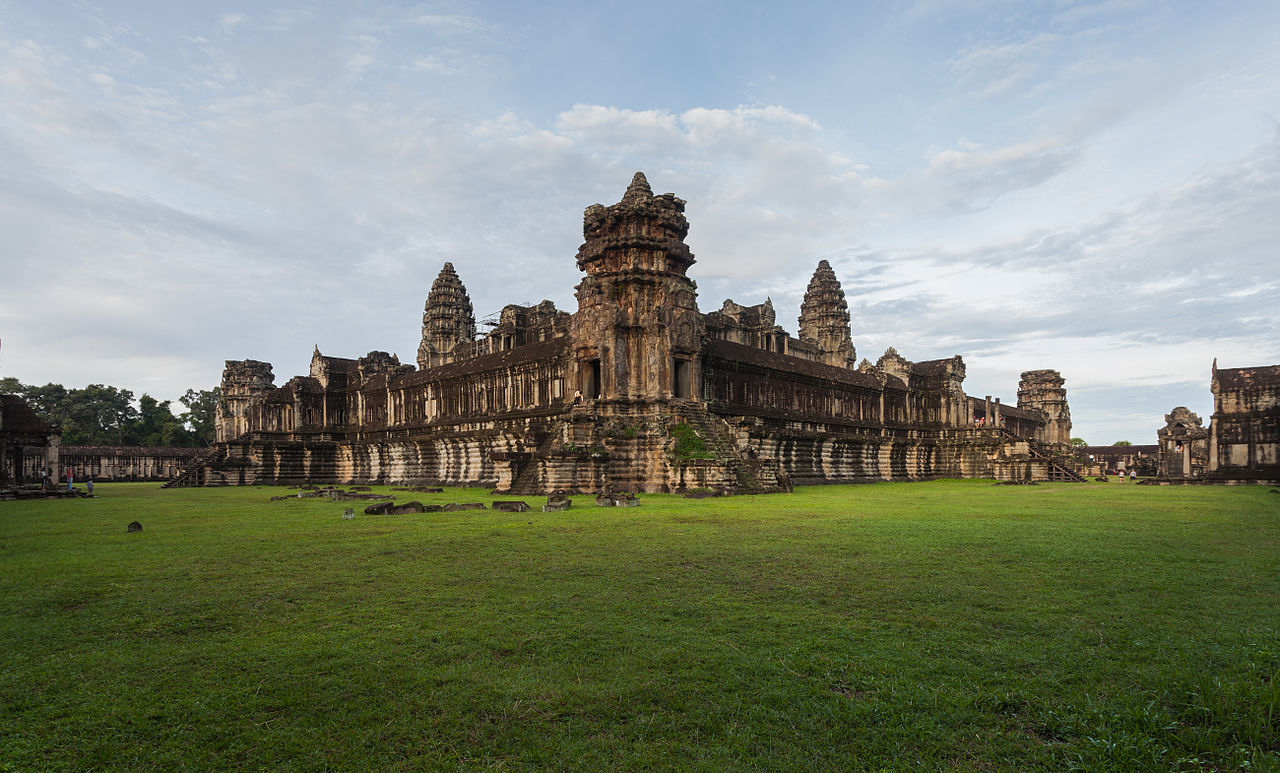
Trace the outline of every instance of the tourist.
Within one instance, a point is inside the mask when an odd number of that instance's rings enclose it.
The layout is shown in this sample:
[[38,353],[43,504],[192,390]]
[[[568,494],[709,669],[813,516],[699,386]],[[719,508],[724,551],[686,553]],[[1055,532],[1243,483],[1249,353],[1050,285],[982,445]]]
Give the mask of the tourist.
[[73,489],[73,473],[70,467],[67,467],[65,472],[66,482],[66,491],[70,493]]
[[93,484],[92,478],[89,478],[86,485],[88,495],[93,497],[94,486],[94,482]]
[[573,405],[576,406],[580,405],[582,401],[582,394],[580,390],[575,390],[573,398]]
[[1129,473],[1131,482],[1136,483],[1137,475],[1136,468],[1132,468]]

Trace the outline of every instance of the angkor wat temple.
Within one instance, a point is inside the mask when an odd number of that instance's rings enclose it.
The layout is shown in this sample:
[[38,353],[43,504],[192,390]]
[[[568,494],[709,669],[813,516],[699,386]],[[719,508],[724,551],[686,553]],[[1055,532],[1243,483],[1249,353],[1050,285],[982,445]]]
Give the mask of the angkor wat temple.
[[644,175],[638,172],[618,204],[588,206],[576,265],[585,274],[576,288],[577,312],[560,311],[550,302],[506,306],[490,331],[479,336],[469,295],[451,264],[446,263],[428,293],[416,368],[378,350],[354,360],[313,353],[309,374],[275,387],[271,364],[252,360],[226,362],[215,446],[182,480],[188,485],[308,482],[474,484],[512,493],[674,491],[703,487],[742,492],[776,491],[796,484],[965,477],[1017,480],[1079,479],[1064,465],[1072,426],[1063,380],[1055,370],[1023,372],[1016,406],[964,393],[965,364],[960,357],[912,363],[891,348],[874,363],[856,359],[845,295],[828,261],[820,261],[804,296],[796,337],[777,324],[771,302],[746,307],[727,299],[717,311],[699,311],[683,201],[672,194],[653,195]]

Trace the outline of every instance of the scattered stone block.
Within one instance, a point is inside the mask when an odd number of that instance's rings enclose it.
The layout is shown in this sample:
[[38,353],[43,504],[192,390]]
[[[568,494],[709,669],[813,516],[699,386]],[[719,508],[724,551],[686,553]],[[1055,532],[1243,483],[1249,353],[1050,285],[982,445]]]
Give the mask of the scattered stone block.
[[371,491],[371,487],[367,486],[352,486],[348,489],[352,492],[367,492]]
[[633,507],[638,505],[639,501],[634,493],[604,493],[596,496],[596,502],[597,506],[606,507]]
[[342,515],[342,520],[351,520],[355,518],[355,514],[353,508],[348,507],[344,511]]
[[387,514],[388,509],[394,505],[394,502],[386,501],[388,502],[381,502],[367,506],[364,511],[366,514],[375,515],[380,515]]
[[542,508],[543,512],[557,512],[564,511],[570,508],[572,500],[568,498],[567,492],[563,490],[558,489],[549,494],[546,502]]
[[140,532],[144,529],[139,521],[134,521],[129,523],[127,527],[127,532]]
[[404,503],[392,506],[386,509],[386,514],[393,515],[411,514],[422,513],[425,509],[421,502],[414,501]]
[[444,505],[442,510],[446,512],[452,512],[466,510],[480,510],[487,509],[485,504],[476,502],[478,503],[452,503]]
[[519,499],[514,501],[494,501],[491,506],[494,510],[506,512],[524,512],[531,509],[527,503]]

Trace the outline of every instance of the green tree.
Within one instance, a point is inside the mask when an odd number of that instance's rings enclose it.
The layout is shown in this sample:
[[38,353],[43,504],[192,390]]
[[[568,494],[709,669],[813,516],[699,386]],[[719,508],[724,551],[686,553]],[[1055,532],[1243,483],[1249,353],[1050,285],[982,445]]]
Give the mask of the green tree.
[[125,444],[141,446],[187,446],[191,444],[190,434],[180,419],[173,414],[170,401],[159,401],[145,393],[139,399],[138,417],[127,425],[124,435]]
[[1123,440],[1113,443],[1113,446],[1119,447],[1122,446],[1133,446],[1132,442]]
[[204,446],[212,445],[215,435],[215,424],[216,412],[220,397],[220,388],[216,387],[210,390],[199,390],[189,389],[179,400],[188,409],[179,416],[187,429],[193,445]]
[[14,377],[0,378],[0,394],[11,394],[23,398],[38,415],[61,429],[63,443],[69,445],[209,446],[214,438],[214,423],[220,390],[189,390],[179,399],[186,410],[175,416],[171,402],[158,400],[145,393],[137,401],[137,408],[132,391],[101,384],[91,384],[79,389],[70,389],[55,383],[38,386],[24,384]]
[[133,392],[101,384],[91,384],[81,389],[76,389],[68,391],[69,415],[83,431],[82,435],[68,439],[65,424],[63,441],[67,443],[81,443],[97,445],[123,445],[125,430],[129,423],[138,420],[140,414],[133,406]]
[[1070,444],[1074,447],[1085,447],[1089,445],[1086,440],[1079,437],[1074,437],[1070,439]]

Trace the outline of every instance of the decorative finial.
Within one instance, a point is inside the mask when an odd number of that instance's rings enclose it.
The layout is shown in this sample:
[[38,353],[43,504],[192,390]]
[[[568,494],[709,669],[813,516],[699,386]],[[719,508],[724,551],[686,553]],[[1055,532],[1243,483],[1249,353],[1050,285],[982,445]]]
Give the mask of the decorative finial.
[[626,202],[645,201],[652,197],[652,190],[643,172],[637,171],[634,176],[623,197],[622,201]]

